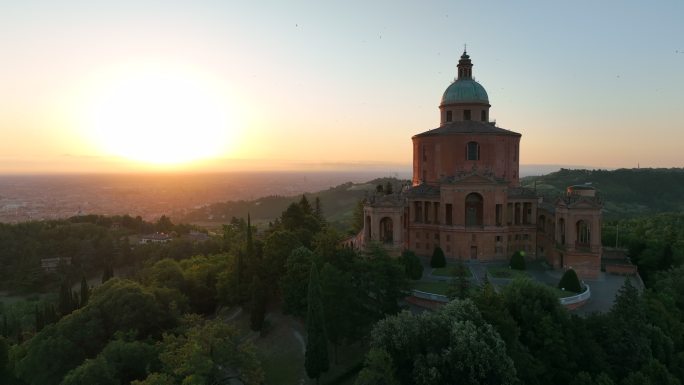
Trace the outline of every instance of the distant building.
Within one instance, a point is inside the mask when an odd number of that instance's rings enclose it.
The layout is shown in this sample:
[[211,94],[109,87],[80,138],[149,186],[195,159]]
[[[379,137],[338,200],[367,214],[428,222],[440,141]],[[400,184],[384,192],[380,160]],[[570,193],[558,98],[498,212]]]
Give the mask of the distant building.
[[141,236],[140,240],[140,244],[161,243],[165,243],[170,242],[173,238],[171,235],[163,233],[152,233],[154,234],[149,234]]
[[49,258],[41,259],[41,268],[46,272],[54,272],[58,270],[60,266],[70,265],[72,259],[69,257],[56,257],[54,258]]
[[440,127],[413,136],[413,176],[411,185],[396,194],[377,194],[369,199],[364,208],[364,226],[360,244],[377,241],[396,251],[408,249],[421,256],[431,256],[435,248],[440,247],[451,260],[506,261],[516,251],[525,251],[528,259],[543,258],[555,268],[573,268],[583,278],[594,278],[600,273],[601,243],[601,201],[593,186],[570,186],[563,196],[552,199],[541,197],[534,190],[520,187],[519,177],[519,149],[521,134],[501,128],[488,119],[490,106],[485,88],[473,79],[471,57],[464,51],[458,65],[458,77],[444,92],[440,105]]

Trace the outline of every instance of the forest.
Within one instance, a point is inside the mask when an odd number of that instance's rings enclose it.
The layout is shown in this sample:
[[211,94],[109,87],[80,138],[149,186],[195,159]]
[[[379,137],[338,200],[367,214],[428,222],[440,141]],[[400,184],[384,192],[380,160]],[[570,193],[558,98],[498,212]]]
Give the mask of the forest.
[[[422,263],[410,252],[394,258],[379,246],[361,252],[339,246],[345,234],[329,224],[323,200],[301,197],[290,204],[264,228],[256,229],[249,216],[235,217],[218,232],[201,242],[182,236],[200,228],[173,223],[166,216],[153,223],[129,216],[86,216],[57,221],[0,225],[0,320],[0,384],[251,384],[274,383],[274,369],[255,345],[272,334],[281,314],[303,325],[305,356],[300,364],[311,382],[330,384],[602,384],[681,384],[684,379],[684,217],[681,212],[658,212],[603,221],[603,245],[624,247],[646,284],[643,292],[628,278],[609,312],[581,317],[563,308],[551,288],[524,278],[498,289],[489,283],[455,292],[453,301],[436,311],[410,312],[404,301]],[[154,232],[174,234],[172,243],[138,245],[135,236]],[[70,256],[72,261],[49,273],[40,268],[40,258]],[[247,332],[227,316],[224,309],[242,309],[246,314]],[[336,370],[350,350],[360,352],[344,370]],[[23,301],[6,300],[14,296],[25,296]]]

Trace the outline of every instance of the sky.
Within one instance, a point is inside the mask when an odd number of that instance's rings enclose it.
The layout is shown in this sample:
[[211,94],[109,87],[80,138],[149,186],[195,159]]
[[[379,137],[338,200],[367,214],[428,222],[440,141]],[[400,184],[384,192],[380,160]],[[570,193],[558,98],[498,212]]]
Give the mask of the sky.
[[595,168],[642,167],[683,167],[684,119],[684,1],[647,1],[440,1],[248,2],[218,1],[0,1],[0,173],[117,172],[154,170],[229,171],[276,170],[408,170],[412,157],[411,136],[438,126],[440,96],[456,75],[456,65],[466,43],[474,65],[473,75],[487,90],[497,126],[522,133],[521,164],[580,165]]

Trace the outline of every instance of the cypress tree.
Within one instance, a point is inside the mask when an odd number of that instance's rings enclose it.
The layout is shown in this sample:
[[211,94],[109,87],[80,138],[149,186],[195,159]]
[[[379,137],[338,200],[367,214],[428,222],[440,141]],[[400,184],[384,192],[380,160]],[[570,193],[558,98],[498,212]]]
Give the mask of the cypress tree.
[[446,265],[446,261],[444,253],[442,249],[439,246],[434,249],[430,263],[431,268],[436,268],[445,267]]
[[327,339],[324,322],[324,316],[321,289],[318,272],[315,264],[311,265],[308,289],[307,305],[308,304],[306,324],[307,338],[305,357],[305,368],[309,378],[315,378],[318,385],[321,375],[329,370],[329,363]]
[[316,197],[315,201],[314,216],[322,223],[324,222],[324,218],[322,208],[321,202],[319,197]]
[[39,332],[44,328],[45,324],[44,315],[41,309],[40,311],[37,306],[36,306],[34,310],[35,322],[35,328],[36,332]]
[[80,294],[80,308],[84,307],[87,303],[89,298],[89,289],[87,281],[85,277],[86,276],[83,276],[81,281]]
[[247,223],[246,244],[246,249],[247,259],[251,261],[253,259],[254,255],[254,245],[252,236],[251,219],[249,212],[248,214]]
[[18,344],[24,343],[23,342],[23,331],[21,325],[21,323],[17,323],[16,334],[16,339]]
[[71,289],[67,283],[63,282],[60,288],[58,308],[61,318],[71,313],[73,309],[73,297]]
[[573,269],[568,269],[563,275],[558,285],[558,288],[573,292],[578,293],[582,292],[582,288],[577,275]]
[[312,214],[312,208],[307,198],[306,199],[306,195],[303,194],[301,199],[300,200],[299,205],[302,210],[305,214]]
[[255,274],[251,286],[251,303],[250,328],[254,331],[261,331],[263,327],[266,310],[266,290],[262,282],[259,277]]
[[447,296],[452,300],[456,298],[463,299],[468,298],[469,292],[470,283],[468,279],[468,270],[465,265],[461,262],[459,262],[454,269],[454,273],[455,277],[451,279],[447,292]]
[[524,252],[520,251],[515,251],[510,260],[510,261],[509,265],[511,269],[519,270],[523,271],[526,270],[526,263],[524,257]]
[[50,304],[45,304],[44,303],[42,311],[41,309],[42,314],[42,318],[44,326],[46,326],[54,323],[57,321],[57,317],[54,305]]

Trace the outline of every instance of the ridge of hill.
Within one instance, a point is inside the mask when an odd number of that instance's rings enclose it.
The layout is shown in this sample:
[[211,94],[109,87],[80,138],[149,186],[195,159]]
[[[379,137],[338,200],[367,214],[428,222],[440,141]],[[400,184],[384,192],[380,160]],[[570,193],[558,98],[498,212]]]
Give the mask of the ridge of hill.
[[589,184],[597,189],[604,202],[604,217],[610,220],[614,219],[629,218],[665,212],[684,212],[684,168],[635,168],[629,169],[606,170],[564,169],[546,175],[525,177],[521,180],[522,186],[536,189],[538,193],[548,196],[554,196],[562,194],[568,186],[580,184]]
[[[184,223],[192,223],[210,227],[224,223],[229,223],[232,217],[246,218],[249,213],[253,222],[257,224],[275,220],[292,203],[299,201],[302,195],[290,196],[271,195],[253,200],[245,200],[218,202],[200,208],[172,214],[173,222]],[[356,183],[348,182],[323,190],[304,194],[313,206],[316,197],[320,199],[322,210],[327,221],[340,230],[347,230],[351,225],[354,207],[363,199],[376,189],[378,185],[392,184],[395,191],[409,181],[385,177],[387,178],[377,178],[364,183]]]
[[[609,220],[635,217],[665,212],[684,212],[684,168],[641,168],[609,170],[566,169],[540,176],[530,176],[522,178],[521,183],[524,187],[536,189],[539,194],[551,197],[562,195],[568,186],[580,184],[589,184],[596,188],[604,201],[605,209],[605,218]],[[174,221],[181,223],[192,223],[210,227],[230,222],[232,217],[245,218],[249,212],[254,223],[266,223],[275,219],[286,209],[288,205],[301,199],[301,195],[293,196],[272,195],[252,200],[244,200],[220,202],[211,204],[198,209],[185,210],[171,214]],[[315,198],[320,199],[324,214],[327,220],[337,228],[345,230],[351,225],[354,208],[359,201],[375,191],[377,185],[391,183],[396,191],[409,181],[393,178],[379,178],[363,183],[348,182],[323,190],[304,194],[313,205]]]

